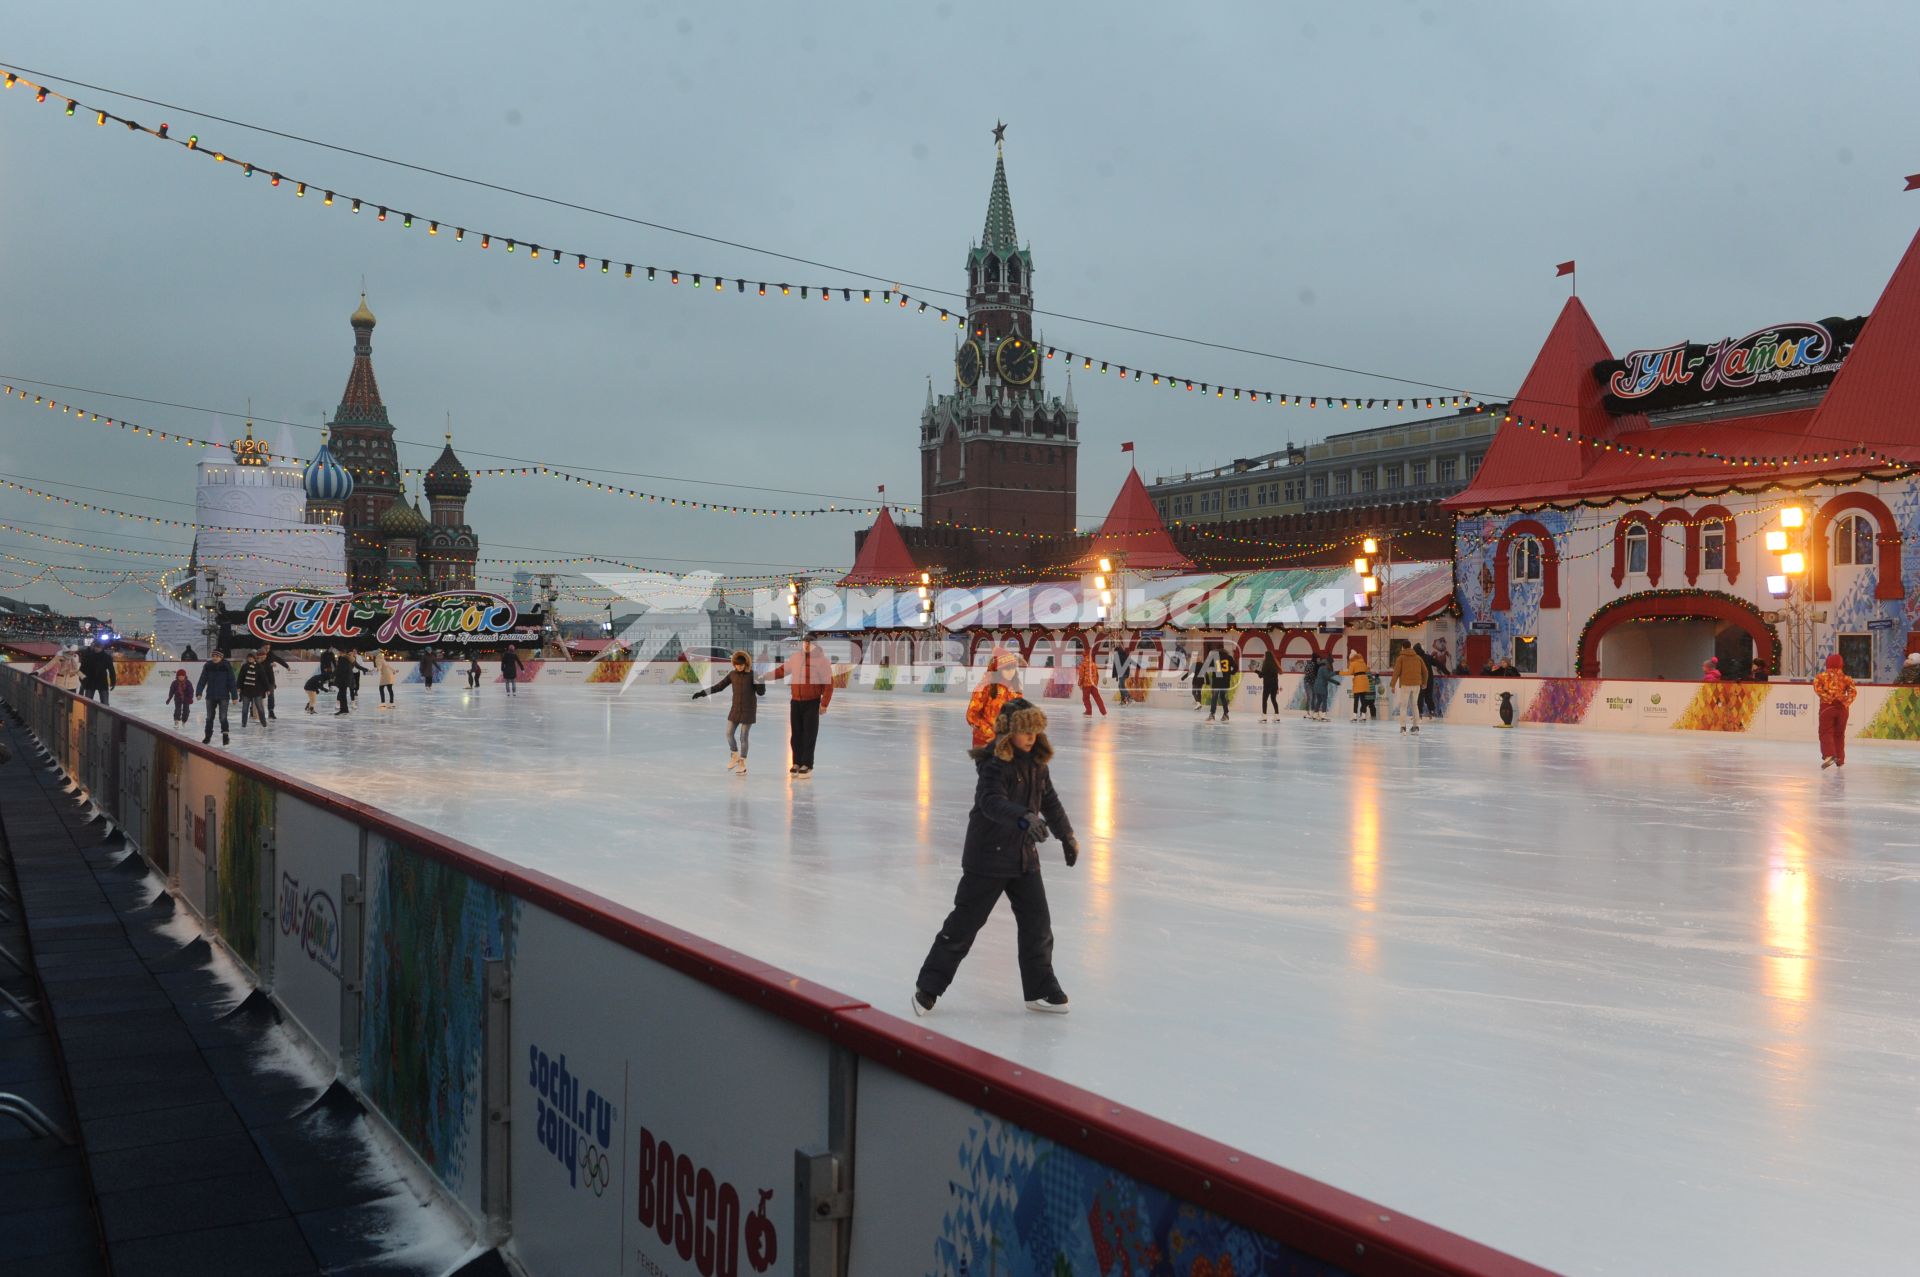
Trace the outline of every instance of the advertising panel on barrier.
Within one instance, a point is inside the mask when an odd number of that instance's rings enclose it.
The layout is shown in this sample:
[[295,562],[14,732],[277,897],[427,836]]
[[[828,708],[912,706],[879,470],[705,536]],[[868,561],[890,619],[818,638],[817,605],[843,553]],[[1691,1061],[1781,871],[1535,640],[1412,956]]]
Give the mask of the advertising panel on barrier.
[[370,833],[367,858],[360,1078],[366,1094],[431,1171],[477,1216],[481,1211],[482,1067],[486,1017],[485,966],[490,959],[513,960],[519,901],[441,861]]
[[[542,910],[525,910],[513,982],[511,1130],[516,1252],[532,1272],[672,1277],[759,1277],[793,1272],[793,1158],[800,1147],[824,1147],[827,1139],[828,1047],[824,1039]],[[610,1016],[613,1007],[632,1008],[634,1015]]]
[[289,795],[281,795],[276,808],[274,907],[274,992],[284,1006],[334,1059],[339,1045],[343,926],[340,886],[343,873],[359,875],[360,830],[348,821]]
[[861,1066],[856,1127],[860,1136],[857,1186],[859,1223],[854,1229],[849,1277],[998,1273],[1003,1277],[1055,1277],[1059,1274],[1171,1273],[1271,1277],[1338,1274],[1345,1271],[1022,1128],[867,1061]]
[[182,896],[203,917],[216,917],[215,902],[207,897],[207,867],[218,864],[218,840],[220,827],[224,824],[224,807],[229,771],[199,754],[186,753],[180,773],[178,845],[182,854],[176,871]]

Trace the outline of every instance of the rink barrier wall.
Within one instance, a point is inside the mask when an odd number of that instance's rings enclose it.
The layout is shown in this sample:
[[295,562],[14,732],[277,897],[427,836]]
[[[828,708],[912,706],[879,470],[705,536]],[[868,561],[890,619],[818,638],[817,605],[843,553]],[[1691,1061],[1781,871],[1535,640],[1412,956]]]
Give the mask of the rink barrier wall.
[[[1520,677],[1441,676],[1434,687],[1442,721],[1498,728],[1500,693],[1512,694],[1516,728],[1551,726],[1615,732],[1710,731],[1784,741],[1817,742],[1817,705],[1809,682],[1756,683]],[[972,666],[859,666],[837,668],[835,695],[966,698],[984,670],[984,651]],[[1848,738],[1861,742],[1920,741],[1920,686],[1861,683],[1848,721]],[[1192,711],[1192,685],[1183,671],[1160,669],[1130,679],[1128,713],[1138,709]],[[628,685],[628,662],[544,662],[537,673],[538,686],[596,686],[612,692]],[[1073,669],[1029,668],[1022,673],[1025,695],[1058,713],[1078,712],[1081,700]],[[661,661],[643,665],[630,682],[643,686],[681,686],[689,695],[719,678],[721,666]],[[163,700],[174,663],[159,663],[163,671],[115,690],[115,695]],[[1230,702],[1243,716],[1260,712],[1260,682],[1256,674],[1237,675]],[[1305,713],[1303,675],[1286,671],[1279,676],[1278,694],[1284,715]],[[304,703],[300,685],[318,666],[295,662],[291,672],[280,671],[282,702]],[[1337,717],[1350,713],[1349,682],[1344,675],[1334,687],[1329,712]],[[1119,709],[1117,687],[1104,671],[1099,687],[1108,712]],[[415,666],[405,667],[401,695],[424,694]],[[499,688],[498,667],[487,664],[482,688]],[[1391,708],[1383,689],[1376,702],[1380,719],[1387,720]],[[455,668],[451,686],[464,691],[465,675]],[[363,695],[377,698],[370,674],[362,683]]]
[[1151,1246],[1179,1272],[1414,1274],[1539,1274],[1545,1270],[978,1050],[557,879],[12,670],[2,670],[0,693],[65,771],[337,1071],[374,1120],[402,1142],[485,1232],[539,1277],[583,1273],[895,1277],[995,1270],[1018,1277],[1146,1269]]

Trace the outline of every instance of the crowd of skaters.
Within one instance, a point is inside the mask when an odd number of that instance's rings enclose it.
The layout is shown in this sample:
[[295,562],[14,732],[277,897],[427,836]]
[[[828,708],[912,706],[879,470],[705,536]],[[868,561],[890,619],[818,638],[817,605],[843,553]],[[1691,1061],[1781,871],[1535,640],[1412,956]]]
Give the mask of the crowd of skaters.
[[[260,647],[234,661],[222,649],[211,652],[196,680],[178,668],[165,693],[175,726],[185,729],[196,701],[204,706],[203,743],[210,744],[217,725],[222,745],[231,743],[230,706],[238,700],[241,731],[253,720],[263,727],[277,719],[277,667],[291,672],[291,667],[279,650]],[[385,711],[396,706],[396,690],[406,660],[416,661],[423,685],[430,691],[447,662],[433,650],[398,659],[378,649],[365,664],[353,650],[322,649],[316,672],[303,681],[306,714],[317,715],[320,696],[332,693],[335,705],[333,716],[349,716],[358,700],[364,675],[373,674],[378,690],[378,708]],[[516,696],[520,675],[526,664],[515,649],[506,648],[497,660],[507,696]],[[478,654],[468,654],[465,672],[469,689],[479,688],[481,669]],[[56,686],[61,681],[56,668]]]

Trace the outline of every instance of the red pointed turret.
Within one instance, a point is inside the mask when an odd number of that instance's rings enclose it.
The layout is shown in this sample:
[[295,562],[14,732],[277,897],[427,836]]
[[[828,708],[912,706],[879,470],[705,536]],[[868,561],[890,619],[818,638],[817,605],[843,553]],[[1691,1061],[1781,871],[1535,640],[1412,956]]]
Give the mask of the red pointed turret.
[[[1579,297],[1568,298],[1510,408],[1502,413],[1585,439],[1603,439],[1615,428],[1603,403],[1603,388],[1592,370],[1613,355]],[[1576,480],[1583,472],[1589,450],[1565,438],[1502,425],[1470,486],[1446,502],[1446,506],[1472,508],[1498,503],[1510,495],[1535,494],[1543,488]]]
[[848,586],[861,586],[881,584],[902,584],[917,581],[919,571],[888,509],[884,505],[865,538],[852,568],[839,583]]
[[1129,571],[1192,570],[1193,563],[1177,550],[1137,471],[1130,469],[1091,549],[1081,561],[1082,566],[1090,565],[1103,556],[1122,563]]
[[1920,395],[1920,362],[1914,355],[1920,348],[1920,235],[1916,235],[1890,278],[1810,424],[1808,435],[1823,446],[1861,445],[1907,460],[1920,459],[1920,426],[1912,407]]

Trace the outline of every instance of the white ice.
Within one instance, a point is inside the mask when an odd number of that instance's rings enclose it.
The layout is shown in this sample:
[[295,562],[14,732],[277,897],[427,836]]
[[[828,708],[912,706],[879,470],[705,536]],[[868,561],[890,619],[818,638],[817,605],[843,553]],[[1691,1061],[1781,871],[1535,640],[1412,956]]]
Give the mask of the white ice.
[[[1438,725],[1406,738],[1387,725],[1204,723],[1182,710],[1130,709],[1100,720],[1053,701],[1054,777],[1085,849],[1074,871],[1045,847],[1060,976],[1074,1003],[1070,1017],[1033,1016],[1019,1006],[1011,917],[1001,909],[927,1026],[1538,1263],[1577,1274],[1911,1272],[1920,1253],[1920,830],[1913,817],[1920,750],[1857,744],[1844,772],[1820,772],[1814,747],[1678,732],[1651,737]],[[400,686],[398,710],[377,713],[371,679],[354,717],[290,715],[234,738],[236,752],[464,839],[903,1015],[917,967],[951,899],[972,780],[960,700],[912,695],[843,694],[824,718],[814,779],[785,776],[785,690],[769,688],[746,779],[725,772],[724,705],[665,688],[607,688]],[[158,683],[117,693],[115,703],[163,719]]]

